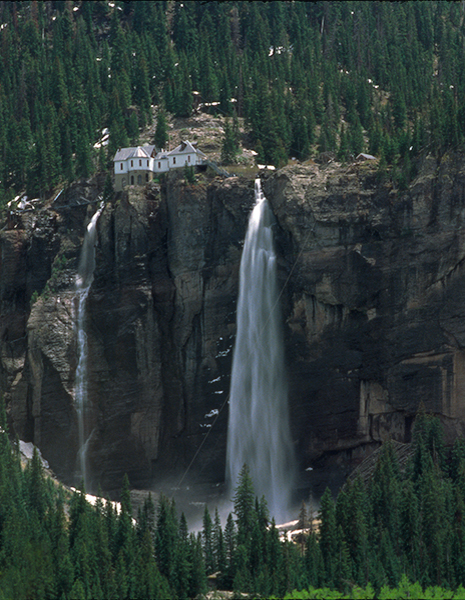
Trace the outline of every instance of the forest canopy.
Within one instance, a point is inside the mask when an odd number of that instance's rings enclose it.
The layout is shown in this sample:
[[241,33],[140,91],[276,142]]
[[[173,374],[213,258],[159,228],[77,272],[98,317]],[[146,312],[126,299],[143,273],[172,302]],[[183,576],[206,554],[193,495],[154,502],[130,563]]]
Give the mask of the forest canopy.
[[[214,105],[219,115],[243,117],[260,160],[282,166],[291,157],[304,161],[316,152],[334,151],[342,161],[364,150],[380,158],[383,164],[395,166],[406,182],[413,175],[415,158],[424,151],[439,153],[463,147],[465,136],[465,88],[464,5],[460,2],[276,2],[253,2],[48,1],[0,2],[0,199],[8,200],[21,191],[42,197],[69,181],[109,168],[116,148],[137,143],[140,131],[152,120],[159,107],[178,117],[192,114],[194,97]],[[104,129],[109,129],[109,145],[100,145]]]
[[213,518],[205,505],[201,531],[189,532],[185,514],[178,515],[174,501],[160,494],[155,503],[149,494],[137,515],[133,515],[128,477],[122,481],[119,510],[99,497],[94,507],[87,502],[84,490],[72,493],[45,473],[37,450],[24,466],[18,445],[9,441],[4,406],[0,406],[0,598],[75,599],[178,599],[204,597],[209,587],[255,598],[465,598],[465,441],[460,437],[452,448],[445,448],[439,419],[419,412],[414,426],[411,460],[401,469],[392,442],[385,442],[371,477],[364,482],[359,476],[348,481],[335,500],[327,489],[315,515],[302,503],[294,541],[282,537],[267,507],[266,498],[256,498],[247,465],[241,471],[234,494],[233,509],[223,524],[216,509]]

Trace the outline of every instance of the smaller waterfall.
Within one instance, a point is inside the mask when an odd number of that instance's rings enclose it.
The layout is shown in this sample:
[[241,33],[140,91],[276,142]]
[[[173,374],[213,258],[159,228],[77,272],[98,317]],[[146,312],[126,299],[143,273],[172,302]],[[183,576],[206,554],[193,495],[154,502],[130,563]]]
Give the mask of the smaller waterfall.
[[87,336],[85,331],[86,311],[86,301],[93,279],[93,275],[95,268],[95,247],[97,236],[97,222],[103,209],[103,203],[93,216],[86,229],[76,279],[76,285],[78,305],[77,314],[77,342],[78,362],[75,379],[75,403],[78,419],[78,436],[79,448],[78,452],[80,476],[87,490],[88,485],[87,478],[87,448],[90,437],[86,428],[87,388]]
[[229,411],[226,478],[232,490],[237,483],[237,477],[244,463],[248,465],[257,496],[265,495],[272,515],[278,518],[285,518],[289,509],[293,482],[294,464],[287,403],[287,389],[277,273],[276,255],[274,249],[272,228],[274,217],[257,179],[255,183],[256,203],[250,217],[240,267],[239,295],[237,314],[237,332],[233,358]]

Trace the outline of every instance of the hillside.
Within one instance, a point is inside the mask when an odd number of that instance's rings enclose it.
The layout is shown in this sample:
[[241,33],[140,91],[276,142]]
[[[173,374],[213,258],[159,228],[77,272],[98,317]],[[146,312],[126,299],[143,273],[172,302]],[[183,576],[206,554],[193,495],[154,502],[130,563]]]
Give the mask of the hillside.
[[[465,2],[34,1],[0,3],[0,598],[211,598],[208,587],[224,589],[227,598],[247,593],[252,597],[463,597],[465,580]],[[274,368],[283,378],[296,476],[292,483],[292,518],[301,509],[295,543],[281,538],[264,499],[255,499],[249,468],[244,464],[235,489],[225,481],[233,355],[236,344],[240,269],[249,218],[261,187],[269,205],[279,300],[263,310],[266,319],[279,306],[285,367]],[[151,143],[171,149],[187,138],[230,173],[219,176],[209,167],[171,170],[142,185],[112,186],[113,156],[118,147]],[[256,452],[258,430],[277,418],[260,409],[240,419],[239,438],[250,428],[247,458]],[[97,499],[93,508],[72,487],[121,501],[121,511]],[[317,514],[318,528],[309,527],[305,503]],[[260,447],[279,447],[273,432]],[[186,517],[197,521],[199,532],[188,532]],[[222,499],[224,515],[208,513]],[[263,395],[267,407],[278,386]],[[243,362],[255,353],[256,337]],[[254,296],[251,305],[267,307]]]
[[[464,7],[460,2],[194,2],[48,1],[0,2],[0,44],[3,50],[0,77],[0,200],[3,204],[25,189],[29,197],[46,197],[57,188],[110,167],[115,149],[136,143],[162,109],[171,117],[187,119],[184,129],[191,130],[189,119],[199,104],[212,115],[244,119],[248,148],[256,151],[258,162],[282,166],[291,158],[303,161],[319,152],[336,151],[342,160],[365,150],[380,157],[382,164],[393,165],[392,177],[404,187],[415,174],[415,159],[428,149],[439,155],[449,148],[462,148],[465,134],[464,89]],[[104,129],[109,129],[109,145],[98,147]],[[234,147],[228,158],[234,160]],[[219,130],[212,137],[218,141]]]

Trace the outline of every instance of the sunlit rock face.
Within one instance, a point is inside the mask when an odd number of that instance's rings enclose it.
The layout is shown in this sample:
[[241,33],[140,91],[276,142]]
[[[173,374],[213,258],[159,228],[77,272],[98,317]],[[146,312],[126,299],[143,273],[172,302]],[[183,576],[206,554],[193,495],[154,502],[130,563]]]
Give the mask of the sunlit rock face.
[[[284,333],[291,435],[300,469],[346,470],[388,436],[408,442],[415,413],[421,401],[444,420],[448,440],[464,430],[465,399],[465,160],[444,158],[439,162],[426,158],[409,190],[401,192],[377,178],[376,165],[289,166],[267,177],[262,184],[276,219],[275,241]],[[119,490],[125,471],[135,487],[170,476],[177,482],[204,441],[188,473],[200,481],[220,481],[224,478],[232,349],[235,338],[239,267],[248,218],[254,203],[253,181],[216,179],[206,187],[186,185],[178,174],[161,187],[134,188],[105,205],[97,226],[96,268],[86,304],[91,439],[88,446],[90,487]],[[44,211],[14,219],[0,233],[0,388],[5,396],[11,425],[24,441],[33,441],[59,476],[75,485],[79,444],[75,405],[76,339],[75,277],[85,229],[96,206]],[[96,197],[98,184],[78,184],[62,202],[71,202],[74,196]],[[30,300],[35,289],[42,295],[31,307]]]

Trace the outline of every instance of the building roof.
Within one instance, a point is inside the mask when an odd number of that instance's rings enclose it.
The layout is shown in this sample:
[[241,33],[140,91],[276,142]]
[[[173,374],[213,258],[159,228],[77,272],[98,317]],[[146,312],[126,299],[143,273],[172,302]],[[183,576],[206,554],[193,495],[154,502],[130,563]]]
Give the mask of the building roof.
[[368,154],[364,153],[360,153],[356,158],[356,160],[377,160],[375,156]]
[[199,150],[194,147],[189,141],[182,141],[181,144],[169,152],[168,153],[169,155],[180,154],[184,154],[195,153],[203,157],[207,156]]
[[130,158],[150,158],[156,146],[150,145],[133,147],[118,149],[113,160],[118,161],[126,160]]
[[174,155],[195,153],[201,157],[206,158],[205,154],[196,148],[188,141],[182,141],[181,144],[169,152],[163,151],[156,152],[156,147],[153,145],[149,145],[125,148],[118,149],[113,160],[114,162],[126,160],[132,158],[149,158],[153,156],[156,160],[168,159],[168,155]]

